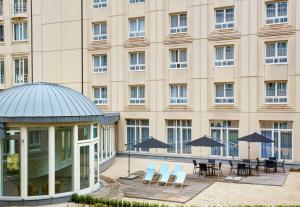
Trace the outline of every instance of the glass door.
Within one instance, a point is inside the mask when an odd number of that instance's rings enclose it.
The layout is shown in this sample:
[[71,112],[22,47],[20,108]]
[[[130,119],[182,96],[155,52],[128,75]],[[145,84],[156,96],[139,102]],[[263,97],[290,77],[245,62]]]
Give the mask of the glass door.
[[90,189],[90,173],[91,175],[90,168],[90,143],[86,144],[80,144],[78,145],[79,163],[79,187],[80,191],[89,191]]

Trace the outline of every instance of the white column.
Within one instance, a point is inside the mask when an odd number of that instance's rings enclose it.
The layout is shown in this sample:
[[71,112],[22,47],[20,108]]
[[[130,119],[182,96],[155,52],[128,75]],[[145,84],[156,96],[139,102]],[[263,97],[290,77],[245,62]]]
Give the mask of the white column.
[[3,158],[2,160],[3,156],[3,150],[2,152],[3,146],[3,140],[0,140],[0,187],[1,185],[0,190],[0,196],[3,196],[3,168],[2,170],[3,162]]
[[94,173],[95,175],[94,170],[94,150],[93,133],[93,124],[91,124],[90,131],[91,131],[90,136],[91,134],[90,141],[90,146],[89,144],[90,152],[89,158],[90,168],[90,188],[92,192],[94,188]]
[[9,149],[10,147],[9,151],[9,154],[15,154],[15,140],[11,140],[9,141],[10,143]]
[[55,195],[55,128],[54,126],[50,126],[49,129],[48,150],[49,156],[49,179],[48,177],[49,181],[49,195],[51,196]]
[[27,166],[28,162],[28,158],[27,149],[28,151],[27,144],[28,146],[27,128],[25,127],[21,127],[21,144],[20,148],[21,152],[20,151],[21,157],[21,165],[20,163],[21,169],[21,197],[25,198],[26,197],[27,197],[28,176],[28,170]]
[[115,131],[116,129],[115,128],[115,124],[113,124],[112,127],[112,145],[113,155],[116,151],[116,140],[115,133],[116,135]]
[[80,188],[79,179],[80,179],[79,164],[80,155],[78,153],[78,148],[77,144],[78,140],[78,125],[75,125],[73,128],[73,188],[74,192],[78,192]]

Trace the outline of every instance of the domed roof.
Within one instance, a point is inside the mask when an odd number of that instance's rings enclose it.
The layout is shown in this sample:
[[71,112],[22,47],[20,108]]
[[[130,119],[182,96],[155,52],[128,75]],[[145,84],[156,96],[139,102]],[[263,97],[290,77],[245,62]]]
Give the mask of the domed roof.
[[0,93],[0,122],[40,122],[38,123],[47,122],[74,122],[95,121],[99,121],[103,114],[93,102],[85,96],[78,92],[67,87],[56,84],[40,82],[36,83],[26,84],[10,88]]

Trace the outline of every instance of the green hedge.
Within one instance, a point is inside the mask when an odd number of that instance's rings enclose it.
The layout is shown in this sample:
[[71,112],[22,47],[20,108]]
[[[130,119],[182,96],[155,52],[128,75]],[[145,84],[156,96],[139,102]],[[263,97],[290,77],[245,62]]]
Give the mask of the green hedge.
[[[79,196],[81,195],[75,194],[72,197],[72,201],[76,203],[92,205],[94,207],[170,207],[170,206],[163,204],[153,204],[141,202],[135,202],[125,201],[113,199],[105,199],[95,198],[89,195]],[[270,207],[272,206],[258,205],[237,205],[236,207]],[[300,207],[300,205],[278,205],[275,207]],[[184,207],[186,206],[180,205],[175,206],[178,207]],[[189,206],[192,207],[198,207],[196,206]]]

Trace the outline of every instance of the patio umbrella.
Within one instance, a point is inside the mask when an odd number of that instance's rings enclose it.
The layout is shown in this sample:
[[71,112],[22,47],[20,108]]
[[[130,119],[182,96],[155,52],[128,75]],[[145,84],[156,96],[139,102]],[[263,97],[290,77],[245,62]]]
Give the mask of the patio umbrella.
[[248,142],[248,159],[250,159],[250,144],[251,142],[258,143],[269,143],[274,141],[266,137],[255,132],[255,133],[250,134],[246,136],[239,138],[238,141],[244,141]]
[[146,140],[133,146],[133,148],[144,148],[149,149],[156,148],[154,149],[163,148],[161,149],[166,148],[172,148],[172,146],[160,141],[156,139],[151,136],[152,137],[148,137],[150,138]]
[[[214,140],[210,138],[205,135],[205,136],[202,137],[192,141],[186,143],[185,145],[195,146],[204,147],[219,147],[224,145],[222,144],[221,143]],[[201,155],[201,150],[200,152],[200,157]]]

